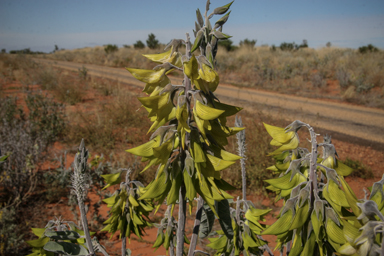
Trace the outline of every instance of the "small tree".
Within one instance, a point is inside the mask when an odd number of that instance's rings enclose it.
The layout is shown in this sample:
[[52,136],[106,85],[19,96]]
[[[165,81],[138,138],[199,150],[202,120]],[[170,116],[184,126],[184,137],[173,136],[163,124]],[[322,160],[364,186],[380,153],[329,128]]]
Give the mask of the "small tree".
[[233,46],[233,41],[229,39],[225,40],[219,41],[218,45],[223,47],[227,50],[225,51],[233,51],[235,48],[234,44]]
[[1,53],[6,53],[6,49],[3,48],[1,51]]
[[116,45],[109,44],[105,46],[104,49],[107,54],[111,53],[119,51],[118,50],[118,46]]
[[155,49],[159,47],[159,42],[156,38],[156,36],[152,33],[148,35],[148,39],[146,40],[147,46],[151,49]]
[[134,44],[134,48],[137,49],[141,49],[145,48],[145,44],[140,40],[139,40]]
[[246,46],[245,47],[253,48],[256,44],[257,40],[250,40],[247,38],[245,39],[240,41],[239,46],[240,44],[240,47]]
[[330,43],[332,42],[327,42],[326,45],[327,48],[330,48],[332,44]]

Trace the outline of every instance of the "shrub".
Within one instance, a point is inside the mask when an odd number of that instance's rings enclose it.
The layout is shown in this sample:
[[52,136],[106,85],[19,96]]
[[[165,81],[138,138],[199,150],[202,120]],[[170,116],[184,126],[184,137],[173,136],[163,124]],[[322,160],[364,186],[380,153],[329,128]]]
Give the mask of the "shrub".
[[255,47],[257,40],[250,40],[246,38],[246,39],[240,41],[239,45],[240,45],[241,48],[243,46],[252,48]]
[[145,44],[140,40],[139,40],[134,44],[134,48],[137,49],[141,49],[145,48]]
[[147,46],[151,49],[157,49],[159,46],[159,42],[156,38],[156,36],[152,33],[148,35],[148,39],[146,40]]
[[220,40],[218,43],[218,45],[222,47],[227,51],[232,51],[236,49],[237,48],[233,45],[233,41],[229,39],[225,39],[227,40]]
[[282,43],[281,43],[279,47],[281,49],[279,50],[286,51],[291,51],[296,49],[296,44],[294,43],[290,43],[284,42]]
[[371,44],[366,45],[368,46],[363,46],[358,48],[359,53],[363,54],[371,52],[378,52],[379,50],[379,49]]
[[105,46],[104,45],[104,50],[107,54],[117,52],[118,50],[118,46],[116,45],[109,44]]

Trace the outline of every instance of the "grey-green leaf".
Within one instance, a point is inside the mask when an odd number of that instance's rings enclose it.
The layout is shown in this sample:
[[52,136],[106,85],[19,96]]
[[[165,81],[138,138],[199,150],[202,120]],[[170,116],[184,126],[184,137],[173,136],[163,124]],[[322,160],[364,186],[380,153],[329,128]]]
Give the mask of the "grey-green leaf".
[[234,235],[234,232],[232,226],[232,222],[228,200],[225,199],[220,201],[215,204],[216,206],[216,212],[218,213],[220,226],[227,237],[228,239],[232,239]]
[[206,204],[202,207],[202,213],[200,226],[199,231],[199,236],[200,238],[204,238],[208,236],[212,229],[215,217],[215,216],[213,212],[210,207]]
[[45,234],[45,236],[49,237],[55,240],[75,240],[80,238],[81,236],[77,232],[73,231],[47,231],[43,234]]
[[43,248],[44,250],[61,254],[72,255],[88,255],[89,253],[87,249],[82,246],[75,244],[64,242],[49,241]]
[[204,26],[204,20],[199,9],[197,9],[196,12],[197,20],[201,28],[202,27]]

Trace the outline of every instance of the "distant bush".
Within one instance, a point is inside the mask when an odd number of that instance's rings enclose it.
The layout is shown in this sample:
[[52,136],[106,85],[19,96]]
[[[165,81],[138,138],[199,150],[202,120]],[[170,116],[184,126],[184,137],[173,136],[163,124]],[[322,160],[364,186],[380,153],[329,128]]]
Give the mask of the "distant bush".
[[105,46],[104,49],[107,54],[112,53],[118,51],[118,46],[116,45],[109,44]]
[[256,45],[257,40],[250,40],[246,38],[246,39],[240,41],[239,46],[240,44],[240,47],[244,46],[252,48]]
[[6,53],[6,49],[2,49],[1,52],[2,53]]
[[227,50],[225,51],[232,51],[236,49],[237,48],[233,45],[233,41],[229,39],[225,39],[227,40],[222,40],[218,41],[218,45],[223,47]]
[[284,42],[282,43],[281,43],[279,48],[281,49],[279,50],[286,51],[291,51],[296,49],[296,44],[294,43],[290,43]]
[[124,44],[123,47],[125,48],[129,48],[127,49],[131,48],[130,45]]
[[139,40],[134,44],[134,48],[137,49],[141,49],[145,48],[145,44],[140,40]]
[[147,46],[151,49],[155,49],[159,47],[159,42],[156,38],[156,36],[152,33],[148,35],[148,39],[146,40]]
[[303,44],[298,45],[293,42],[294,43],[290,43],[284,42],[280,44],[280,49],[283,51],[290,51],[297,50],[301,48],[307,48],[308,46],[308,41],[304,39],[302,43]]
[[326,45],[326,47],[329,47],[327,48],[331,47],[331,42],[327,42]]
[[364,53],[373,52],[378,52],[379,50],[379,49],[371,44],[366,45],[368,46],[363,46],[358,48],[359,53],[366,54]]

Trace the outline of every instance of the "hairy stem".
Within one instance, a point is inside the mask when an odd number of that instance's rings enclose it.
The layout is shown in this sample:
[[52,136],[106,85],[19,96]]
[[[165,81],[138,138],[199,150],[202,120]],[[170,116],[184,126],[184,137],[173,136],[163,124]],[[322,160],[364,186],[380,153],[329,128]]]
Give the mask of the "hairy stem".
[[[242,179],[242,197],[245,203],[246,199],[246,177],[245,158],[245,153],[246,149],[245,144],[246,137],[245,136],[245,130],[242,130],[236,134],[238,146],[238,154],[243,158],[241,159],[240,160],[241,169]],[[235,126],[238,127],[243,127],[243,126],[241,118],[236,116],[235,122]]]
[[87,246],[89,251],[91,255],[95,255],[95,253],[93,249],[92,242],[88,226],[87,218],[86,215],[84,202],[79,198],[78,197],[78,202],[80,211],[82,224],[86,239]]
[[179,192],[179,210],[178,217],[179,215],[177,234],[176,256],[181,256],[183,255],[184,243],[185,225],[186,219],[186,202],[185,197],[186,191],[185,186],[183,183],[182,185]]
[[203,204],[204,204],[204,200],[203,200],[200,195],[197,200],[197,206],[196,215],[194,223],[193,233],[191,238],[189,250],[188,254],[189,256],[193,256],[194,255],[197,243],[197,239],[198,237],[201,220]]
[[313,205],[315,199],[314,195],[318,193],[317,189],[317,178],[316,171],[317,167],[318,147],[317,141],[316,139],[317,135],[314,130],[311,126],[307,124],[306,126],[308,129],[310,133],[311,141],[311,148],[310,165],[310,169],[309,178],[311,182],[311,196],[310,194],[311,202],[311,207],[312,209]]

